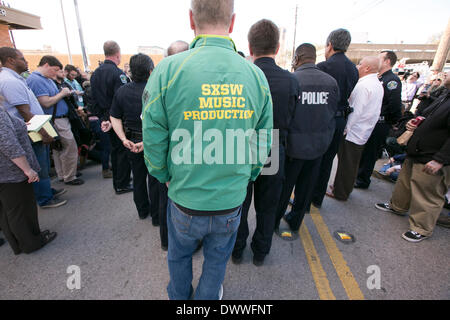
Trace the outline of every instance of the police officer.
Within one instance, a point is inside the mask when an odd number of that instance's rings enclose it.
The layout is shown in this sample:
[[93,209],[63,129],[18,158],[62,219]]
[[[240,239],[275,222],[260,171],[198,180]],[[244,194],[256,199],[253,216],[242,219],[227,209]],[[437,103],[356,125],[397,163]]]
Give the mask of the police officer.
[[121,86],[127,84],[129,80],[125,73],[117,67],[121,61],[121,53],[119,45],[113,41],[107,41],[104,45],[105,62],[96,69],[91,78],[91,85],[92,95],[95,105],[93,112],[100,118],[101,124],[101,128],[103,132],[109,132],[111,147],[111,159],[113,175],[113,184],[116,194],[121,194],[133,191],[129,185],[130,181],[131,167],[127,156],[126,149],[123,145],[121,140],[117,136],[112,128],[110,120],[110,109],[114,95]]
[[[274,141],[272,149],[272,166],[279,158],[279,171],[274,175],[260,175],[254,183],[250,182],[247,192],[247,196],[243,206],[241,221],[231,260],[237,264],[241,262],[249,231],[247,221],[248,212],[252,201],[253,190],[254,188],[254,203],[256,214],[256,229],[252,240],[251,247],[254,255],[253,262],[256,266],[261,266],[271,247],[277,209],[284,177],[284,168],[285,150],[288,128],[293,116],[298,100],[299,90],[297,81],[293,75],[277,66],[274,59],[278,52],[280,46],[279,41],[280,35],[278,27],[270,20],[260,20],[251,27],[248,36],[250,52],[255,64],[263,71],[268,81],[273,102],[274,129],[279,130],[280,141]],[[279,153],[275,158],[275,152]]]
[[347,118],[351,111],[348,100],[359,79],[358,71],[355,65],[346,57],[345,53],[350,45],[351,41],[351,36],[348,30],[342,29],[338,29],[331,32],[326,42],[325,55],[326,61],[318,64],[317,67],[321,70],[330,75],[337,81],[340,93],[340,99],[338,103],[338,108],[335,119],[336,127],[332,141],[327,151],[323,157],[320,170],[320,174],[317,180],[313,194],[312,202],[316,207],[320,208],[326,193],[334,160],[337,154],[347,122]]
[[140,219],[146,219],[150,212],[152,219],[153,226],[159,226],[159,197],[157,180],[149,175],[144,160],[142,136],[142,122],[141,118],[142,106],[142,95],[148,79],[154,67],[152,59],[146,55],[142,54],[138,54],[131,57],[130,62],[130,68],[133,82],[127,84],[119,88],[116,93],[113,100],[110,112],[110,117],[114,131],[126,149],[128,158],[131,164],[133,175],[134,199]]
[[[285,180],[277,214],[276,231],[280,236],[279,224],[283,216],[292,232],[297,233],[300,227],[305,213],[311,200],[312,190],[311,186],[318,177],[322,158],[332,141],[336,126],[335,116],[337,111],[340,98],[338,85],[335,79],[321,70],[315,65],[316,57],[316,49],[313,45],[305,43],[299,46],[296,51],[293,66],[296,70],[294,74],[300,86],[299,103],[289,129],[287,143],[285,173]],[[292,211],[286,216],[285,214],[294,185],[296,198]]]
[[384,90],[384,94],[380,118],[365,147],[360,162],[357,180],[354,188],[364,189],[368,189],[371,182],[370,178],[372,174],[377,161],[391,129],[398,122],[402,116],[401,110],[402,106],[401,96],[402,86],[400,79],[391,71],[397,60],[397,55],[392,51],[382,51],[379,57],[381,65],[379,73]]

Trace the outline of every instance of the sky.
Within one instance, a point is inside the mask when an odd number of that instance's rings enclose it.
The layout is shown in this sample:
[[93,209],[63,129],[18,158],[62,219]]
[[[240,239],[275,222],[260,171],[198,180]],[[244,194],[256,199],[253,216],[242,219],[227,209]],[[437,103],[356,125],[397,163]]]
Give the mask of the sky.
[[[381,44],[412,43],[426,43],[430,36],[444,31],[450,17],[450,0],[365,0],[314,0],[310,1],[292,0],[235,0],[236,23],[234,31],[231,35],[238,49],[248,54],[247,33],[252,24],[263,18],[270,19],[279,26],[287,29],[287,47],[292,48],[294,43],[295,7],[299,6],[296,45],[306,42],[323,45],[330,31],[342,27],[348,29],[352,34],[355,42],[368,41]],[[191,0],[78,0],[79,9],[86,47],[88,53],[102,53],[103,43],[107,40],[116,40],[120,45],[123,53],[134,54],[139,46],[158,46],[166,49],[175,39],[191,42],[194,37],[193,32],[190,28],[188,12]],[[61,10],[60,0],[3,0],[14,8],[40,16],[43,30],[34,30],[14,31],[15,42],[18,49],[42,49],[44,45],[50,45],[55,50],[62,53],[68,52]],[[81,53],[81,48],[73,0],[63,0],[64,11],[67,25],[70,48],[72,53]]]

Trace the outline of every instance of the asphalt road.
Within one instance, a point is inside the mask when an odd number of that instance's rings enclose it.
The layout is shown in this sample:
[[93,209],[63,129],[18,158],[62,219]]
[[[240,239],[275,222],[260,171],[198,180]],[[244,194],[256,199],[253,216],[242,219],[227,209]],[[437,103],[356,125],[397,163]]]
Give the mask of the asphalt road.
[[[281,300],[356,299],[379,300],[418,299],[450,299],[450,230],[438,226],[431,238],[418,244],[409,243],[401,238],[401,234],[409,229],[408,218],[381,212],[374,208],[375,203],[389,200],[393,187],[390,183],[374,179],[370,191],[355,190],[348,202],[344,203],[327,198],[322,209],[306,216],[300,239],[293,242],[287,242],[274,235],[272,250],[263,267],[255,267],[252,263],[252,254],[248,244],[242,265],[229,263],[224,283],[224,300]],[[62,197],[69,200],[67,205],[57,209],[39,211],[41,230],[49,229],[59,234],[55,241],[36,253],[15,256],[8,245],[0,246],[0,299],[116,299],[167,300],[166,287],[169,279],[166,260],[167,254],[160,249],[159,230],[151,225],[151,220],[139,221],[131,194],[116,196],[113,191],[111,180],[101,179],[101,166],[92,166],[82,171],[86,184],[80,187],[67,187],[68,193]],[[334,239],[333,232],[342,230],[352,234],[356,239],[354,243],[344,244]],[[67,283],[72,283],[74,272],[67,269],[71,266],[78,266],[80,273],[80,289],[69,290]],[[194,257],[194,288],[200,275],[203,258],[199,252]],[[255,223],[253,206],[248,218],[252,236]],[[63,186],[58,183],[53,183],[57,188]]]

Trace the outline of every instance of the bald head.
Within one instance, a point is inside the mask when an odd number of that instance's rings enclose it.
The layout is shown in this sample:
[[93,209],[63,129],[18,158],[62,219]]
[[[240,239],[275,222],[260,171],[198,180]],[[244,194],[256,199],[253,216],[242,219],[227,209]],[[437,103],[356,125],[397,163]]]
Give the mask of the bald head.
[[378,73],[380,69],[380,61],[378,57],[374,56],[369,56],[364,58],[363,58],[357,67],[358,69],[360,78],[370,74]]
[[177,54],[181,52],[186,51],[189,49],[189,45],[188,43],[184,41],[179,40],[172,43],[167,50],[167,56],[171,56]]

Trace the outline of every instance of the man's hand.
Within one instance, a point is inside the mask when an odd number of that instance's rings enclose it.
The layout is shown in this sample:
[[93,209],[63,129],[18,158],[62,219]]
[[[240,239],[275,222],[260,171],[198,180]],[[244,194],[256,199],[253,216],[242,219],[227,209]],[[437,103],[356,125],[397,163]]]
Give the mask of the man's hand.
[[143,142],[135,144],[135,148],[131,151],[135,153],[139,153],[143,152],[144,146],[143,147]]
[[110,121],[103,121],[101,124],[101,130],[106,133],[110,131],[112,127],[112,125]]
[[134,152],[133,150],[135,149],[135,144],[129,140],[127,139],[123,139],[125,140],[122,140],[124,147],[125,147],[131,151]]
[[55,140],[43,129],[42,128],[39,132],[42,138],[42,143],[45,145],[49,145]]
[[39,177],[37,173],[32,169],[23,173],[28,177],[28,183],[30,184],[35,182],[39,182]]
[[61,92],[60,92],[64,98],[65,97],[72,95],[71,94],[71,90],[69,88],[65,87],[63,88],[62,88]]
[[418,128],[417,126],[413,124],[414,118],[413,120],[409,121],[406,126],[406,129],[409,131],[413,132]]
[[431,175],[436,175],[440,169],[441,170],[443,168],[443,164],[439,163],[436,161],[432,160],[426,164],[423,170],[423,172],[425,172]]

